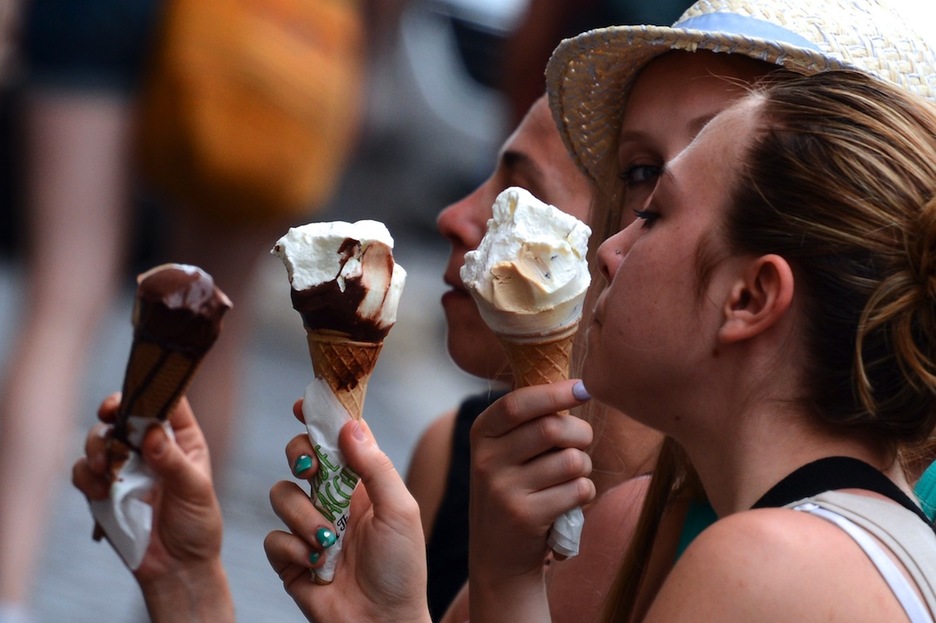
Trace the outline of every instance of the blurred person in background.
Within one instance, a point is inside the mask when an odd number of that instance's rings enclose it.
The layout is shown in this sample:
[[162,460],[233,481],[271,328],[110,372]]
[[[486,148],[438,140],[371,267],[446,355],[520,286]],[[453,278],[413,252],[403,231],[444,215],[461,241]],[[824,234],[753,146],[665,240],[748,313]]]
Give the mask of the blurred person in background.
[[[259,259],[267,260],[269,247],[288,227],[307,219],[328,201],[355,143],[363,94],[365,3],[330,1],[316,4],[302,24],[286,23],[282,18],[295,2],[269,0],[266,12],[234,4],[217,7],[233,20],[240,9],[238,29],[223,31],[249,38],[254,32],[273,32],[262,51],[290,45],[290,26],[305,26],[304,34],[328,31],[314,64],[293,64],[289,69],[317,76],[329,86],[302,93],[296,103],[306,125],[319,124],[327,166],[313,160],[296,165],[297,174],[316,168],[315,188],[290,212],[268,208],[259,194],[250,214],[226,211],[222,185],[216,199],[199,193],[208,186],[208,156],[182,152],[183,141],[158,154],[157,161],[181,161],[195,174],[169,190],[167,178],[144,166],[153,146],[146,132],[180,137],[198,119],[196,110],[183,107],[155,110],[167,82],[162,81],[176,19],[203,19],[201,0],[28,0],[22,4],[21,50],[26,74],[21,94],[24,246],[23,267],[25,290],[19,309],[19,325],[0,389],[0,622],[29,621],[28,607],[53,500],[66,474],[60,460],[74,428],[85,372],[94,366],[88,355],[101,320],[126,285],[129,253],[141,229],[138,197],[142,194],[158,204],[161,229],[145,232],[155,247],[146,261],[191,263],[205,269],[234,301],[235,309],[225,320],[225,330],[188,391],[212,448],[213,468],[224,464],[235,436],[246,342],[251,324],[250,299]],[[247,93],[239,107],[215,111],[209,122],[252,124]],[[291,79],[271,65],[255,75],[271,90]],[[255,159],[265,157],[265,146],[284,139],[269,131],[263,141],[253,143]],[[202,78],[218,78],[217,72],[191,72],[190,85],[199,86]],[[278,30],[253,25],[262,18],[278,19]],[[251,51],[233,48],[226,62],[233,63]],[[185,104],[184,92],[175,89],[168,98]],[[302,42],[314,46],[321,40],[307,36]],[[313,23],[321,6],[323,25]]]
[[9,1],[0,4],[0,83],[4,83],[7,80],[12,68],[16,51],[16,31],[18,24],[18,11],[19,7],[16,2]]
[[528,0],[526,11],[517,26],[504,41],[502,52],[503,61],[498,87],[507,97],[509,112],[512,123],[518,123],[532,104],[545,90],[544,68],[551,54],[561,40],[588,30],[614,24],[625,25],[629,24],[672,25],[693,2],[687,0],[658,0],[651,2],[636,0]]
[[112,304],[120,285],[131,214],[128,154],[133,95],[142,70],[158,6],[157,0],[85,1],[32,0],[21,5],[21,52],[26,74],[19,98],[24,208],[23,269],[25,289],[20,304],[20,320],[0,392],[0,621],[28,621],[27,607],[41,554],[45,525],[65,469],[60,460],[71,435],[85,371],[94,364],[86,359],[99,320]]

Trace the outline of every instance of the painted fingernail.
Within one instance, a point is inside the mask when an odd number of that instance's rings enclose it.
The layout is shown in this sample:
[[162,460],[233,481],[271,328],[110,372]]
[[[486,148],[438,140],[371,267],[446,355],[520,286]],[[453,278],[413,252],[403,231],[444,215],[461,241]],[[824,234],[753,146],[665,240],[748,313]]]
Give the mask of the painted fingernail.
[[292,469],[295,476],[299,476],[312,467],[312,459],[310,455],[303,454],[296,458],[293,464]]
[[585,401],[591,399],[591,395],[590,394],[585,387],[582,381],[579,381],[573,386],[572,391],[573,395],[577,400],[581,401]]
[[315,551],[314,551],[309,555],[309,560],[312,565],[317,564],[321,557],[321,552]]
[[323,548],[331,547],[337,541],[337,537],[335,533],[329,529],[324,527],[318,529],[316,532],[316,539]]

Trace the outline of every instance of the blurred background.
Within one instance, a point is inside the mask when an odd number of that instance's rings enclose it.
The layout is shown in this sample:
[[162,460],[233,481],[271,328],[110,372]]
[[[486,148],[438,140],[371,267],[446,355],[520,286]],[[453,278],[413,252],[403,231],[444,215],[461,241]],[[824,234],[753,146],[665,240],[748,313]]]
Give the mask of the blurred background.
[[[200,57],[188,60],[198,69],[155,97],[146,89],[169,6],[187,4],[179,0],[0,0],[0,371],[0,477],[13,475],[0,502],[0,551],[30,526],[40,535],[27,560],[0,569],[0,607],[19,600],[37,622],[147,620],[136,585],[108,545],[91,541],[92,522],[83,497],[69,485],[70,473],[103,396],[120,389],[131,338],[130,316],[135,275],[159,263],[176,260],[204,265],[235,302],[229,332],[238,337],[210,354],[199,399],[224,414],[213,418],[227,447],[216,470],[226,522],[224,556],[240,621],[303,621],[264,558],[261,540],[280,525],[266,498],[273,481],[290,477],[282,448],[301,429],[290,410],[312,375],[300,318],[291,308],[285,269],[267,251],[289,226],[313,221],[375,219],[385,222],[396,240],[395,257],[409,272],[396,327],[390,332],[369,389],[365,416],[400,472],[405,472],[414,443],[430,420],[487,384],[456,369],[445,352],[445,323],[439,304],[448,245],[434,229],[437,212],[478,185],[491,172],[499,145],[543,88],[542,71],[550,51],[562,37],[611,23],[671,23],[689,3],[565,0],[317,0],[316,4],[360,8],[361,63],[340,69],[348,91],[321,95],[338,80],[327,79],[304,93],[328,109],[330,128],[309,200],[280,210],[273,216],[233,207],[248,193],[239,189],[225,201],[205,202],[202,195],[171,192],[172,183],[197,168],[202,156],[191,150],[172,160],[177,169],[148,168],[140,143],[164,156],[179,146],[163,140],[184,130],[165,121],[186,111],[154,107],[142,125],[137,104],[146,93],[163,107],[182,100],[188,80],[213,73]],[[50,505],[14,521],[16,480],[42,469],[54,485],[19,494],[25,506],[49,494]],[[247,137],[265,132],[261,117],[247,114],[242,121],[228,119],[226,151],[261,150]],[[306,18],[289,0],[230,0],[235,4]],[[328,29],[299,33],[324,39],[350,25],[339,15]],[[932,25],[932,6],[905,0],[907,9]],[[88,69],[111,69],[110,82]],[[23,441],[10,449],[14,429]],[[48,520],[49,532],[35,527]]]

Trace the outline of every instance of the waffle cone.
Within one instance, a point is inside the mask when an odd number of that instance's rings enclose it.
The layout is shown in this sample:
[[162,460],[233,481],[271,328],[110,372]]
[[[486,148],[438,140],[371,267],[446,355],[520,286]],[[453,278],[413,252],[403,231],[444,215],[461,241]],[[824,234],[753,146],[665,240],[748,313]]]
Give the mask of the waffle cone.
[[132,345],[125,374],[120,413],[165,420],[178,401],[187,389],[201,361],[202,356],[191,353],[168,349],[151,341],[137,340]]
[[120,467],[127,459],[134,445],[131,440],[134,436],[128,417],[133,416],[165,421],[187,389],[204,355],[166,348],[150,340],[134,339],[125,372],[121,399],[112,437],[107,444],[107,454],[112,473],[116,474]]
[[351,340],[342,334],[318,331],[310,331],[306,334],[315,377],[323,380],[327,383],[338,400],[345,408],[353,419],[361,419],[367,387],[384,342],[360,342]]
[[578,327],[577,323],[556,333],[536,338],[515,339],[504,335],[499,336],[506,353],[513,374],[515,387],[522,387],[557,382],[568,378],[573,341]]

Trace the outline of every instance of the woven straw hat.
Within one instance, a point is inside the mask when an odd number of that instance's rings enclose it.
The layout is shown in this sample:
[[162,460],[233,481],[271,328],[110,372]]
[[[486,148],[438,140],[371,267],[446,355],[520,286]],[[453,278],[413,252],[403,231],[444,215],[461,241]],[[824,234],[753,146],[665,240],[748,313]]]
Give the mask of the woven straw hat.
[[601,160],[616,152],[624,97],[635,75],[653,58],[671,50],[707,50],[718,53],[740,54],[772,63],[806,75],[846,67],[862,70],[929,98],[936,99],[936,51],[905,20],[881,0],[699,0],[671,28],[652,26],[620,26],[592,30],[563,41],[555,50],[546,69],[547,89],[552,112],[562,137],[576,164],[592,179],[598,181]]

